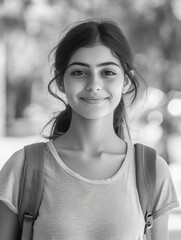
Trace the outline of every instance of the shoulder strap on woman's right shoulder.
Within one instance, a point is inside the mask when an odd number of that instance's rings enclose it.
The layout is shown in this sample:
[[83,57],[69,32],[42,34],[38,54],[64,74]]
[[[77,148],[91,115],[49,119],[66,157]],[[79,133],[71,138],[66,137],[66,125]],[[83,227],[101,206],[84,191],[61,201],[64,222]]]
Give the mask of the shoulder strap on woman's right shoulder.
[[23,169],[22,178],[20,190],[19,201],[19,214],[20,222],[22,229],[22,240],[29,239],[31,239],[32,234],[33,224],[35,220],[37,217],[42,198],[44,185],[44,159],[45,143],[37,143],[35,144],[24,146],[25,152],[24,166]]

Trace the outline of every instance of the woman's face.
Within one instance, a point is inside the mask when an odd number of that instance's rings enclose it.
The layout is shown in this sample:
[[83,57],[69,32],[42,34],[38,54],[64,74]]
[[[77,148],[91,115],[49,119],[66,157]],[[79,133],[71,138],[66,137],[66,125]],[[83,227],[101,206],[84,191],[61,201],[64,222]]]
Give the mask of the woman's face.
[[65,92],[68,102],[71,107],[73,111],[85,118],[91,119],[95,119],[103,117],[109,114],[113,114],[115,108],[116,108],[120,101],[122,94],[124,82],[124,71],[119,60],[114,56],[109,48],[100,44],[89,47],[84,47],[77,50],[73,55],[68,65],[64,75],[64,86]]

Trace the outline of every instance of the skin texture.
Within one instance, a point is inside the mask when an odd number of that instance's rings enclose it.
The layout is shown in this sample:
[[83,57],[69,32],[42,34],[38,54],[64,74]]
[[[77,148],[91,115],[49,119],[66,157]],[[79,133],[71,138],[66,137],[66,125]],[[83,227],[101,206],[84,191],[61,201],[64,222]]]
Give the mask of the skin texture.
[[[95,45],[94,47],[82,48],[75,52],[70,61],[64,76],[64,86],[67,99],[72,109],[72,117],[71,124],[69,129],[62,138],[66,141],[67,138],[71,141],[69,145],[75,145],[79,148],[86,151],[86,153],[90,153],[99,152],[107,149],[108,151],[116,145],[120,144],[120,140],[124,146],[125,144],[115,133],[113,127],[113,111],[118,104],[122,96],[122,91],[126,92],[131,82],[125,80],[125,75],[122,67],[118,59],[111,53],[110,49],[102,45]],[[80,98],[88,99],[93,98],[106,98],[103,102],[103,100],[97,103],[89,103]],[[77,62],[87,64],[87,67],[79,65],[70,65]],[[114,64],[106,65],[111,62]],[[104,64],[107,66],[100,66]]]
[[[121,98],[122,94],[124,79],[125,78],[123,69],[118,59],[114,57],[109,48],[105,46],[101,45],[95,45],[97,46],[86,48],[81,48],[75,53],[71,59],[65,74],[64,79],[65,92],[69,103],[73,110],[83,117],[89,119],[97,119],[103,117],[107,115],[112,115],[115,108],[118,104]],[[101,102],[98,104],[91,104],[81,100],[80,98],[91,98],[92,96],[96,97],[104,98],[108,98],[106,102]],[[88,66],[82,66],[76,63],[86,64]],[[92,90],[89,93],[88,89]],[[103,64],[109,64],[104,66]]]
[[159,218],[154,221],[153,226],[151,230],[152,239],[155,240],[161,240],[159,239],[169,240],[168,225],[169,214],[167,213],[165,214]]

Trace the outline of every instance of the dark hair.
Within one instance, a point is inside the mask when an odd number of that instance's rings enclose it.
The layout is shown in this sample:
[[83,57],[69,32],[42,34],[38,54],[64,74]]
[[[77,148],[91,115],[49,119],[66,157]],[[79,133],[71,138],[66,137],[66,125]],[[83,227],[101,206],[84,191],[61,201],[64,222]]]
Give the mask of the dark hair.
[[[54,62],[52,66],[53,71],[54,75],[53,79],[49,82],[48,87],[49,92],[55,97],[62,101],[65,105],[65,109],[57,114],[58,115],[49,121],[46,126],[50,123],[53,122],[49,139],[54,139],[63,134],[67,131],[70,125],[72,112],[71,107],[58,95],[56,93],[51,87],[52,83],[56,83],[60,91],[63,92],[63,77],[67,66],[72,56],[79,48],[93,45],[98,42],[103,44],[111,50],[113,54],[117,56],[121,63],[126,75],[128,76],[132,83],[128,93],[132,93],[132,97],[131,102],[133,102],[137,96],[138,82],[135,74],[131,74],[133,69],[136,74],[136,70],[133,65],[133,58],[131,50],[128,42],[122,31],[114,21],[107,19],[95,20],[93,19],[81,22],[70,28],[68,32],[64,36],[61,40],[51,52],[54,52]],[[114,129],[117,135],[121,136],[122,130],[122,124],[125,119],[125,105],[122,97],[121,100],[114,112]]]

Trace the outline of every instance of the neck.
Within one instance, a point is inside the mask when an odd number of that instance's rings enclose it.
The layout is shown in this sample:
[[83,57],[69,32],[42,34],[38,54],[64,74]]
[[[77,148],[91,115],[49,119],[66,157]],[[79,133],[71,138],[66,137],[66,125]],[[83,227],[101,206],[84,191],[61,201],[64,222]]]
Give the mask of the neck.
[[70,128],[69,128],[64,137],[68,140],[71,145],[72,142],[73,147],[77,149],[80,149],[87,152],[98,152],[102,150],[102,149],[106,149],[109,145],[110,147],[114,140],[114,142],[120,140],[116,134],[113,127],[113,115],[109,115],[99,119],[87,119],[83,118],[79,115],[74,112],[73,111],[71,122]]

